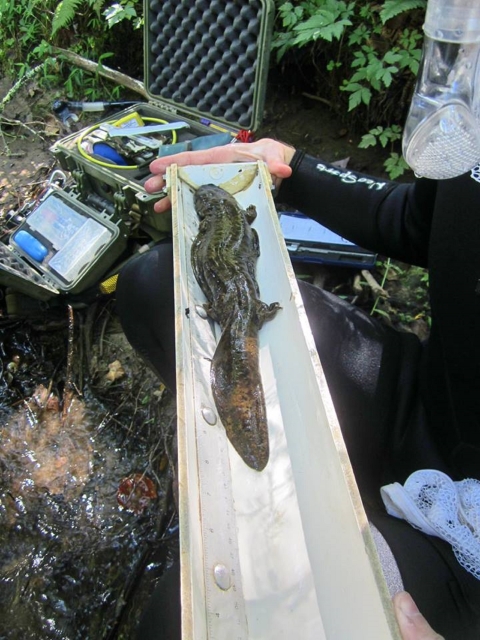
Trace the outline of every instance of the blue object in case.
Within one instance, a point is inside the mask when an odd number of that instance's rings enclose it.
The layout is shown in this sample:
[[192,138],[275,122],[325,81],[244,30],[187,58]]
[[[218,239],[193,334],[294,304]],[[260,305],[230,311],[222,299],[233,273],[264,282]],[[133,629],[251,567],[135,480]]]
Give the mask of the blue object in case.
[[112,147],[106,143],[98,142],[93,145],[93,153],[98,156],[103,158],[112,163],[122,166],[127,166],[127,161]]
[[30,257],[38,262],[42,262],[48,253],[48,249],[36,238],[25,230],[20,230],[15,234],[14,239],[15,243]]

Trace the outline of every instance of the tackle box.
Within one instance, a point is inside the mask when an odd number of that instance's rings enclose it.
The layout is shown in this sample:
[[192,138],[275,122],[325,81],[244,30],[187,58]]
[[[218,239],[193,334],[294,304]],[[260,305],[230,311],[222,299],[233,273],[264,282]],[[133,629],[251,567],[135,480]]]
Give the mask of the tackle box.
[[37,299],[46,300],[61,293],[75,294],[88,288],[99,278],[122,253],[127,244],[128,228],[121,220],[115,220],[113,215],[105,210],[98,210],[82,202],[77,195],[52,185],[43,196],[33,211],[10,233],[8,244],[0,243],[0,280],[3,284]]
[[[274,10],[274,0],[144,0],[144,84],[149,98],[93,125],[71,134],[55,143],[50,149],[61,167],[74,182],[69,192],[60,196],[61,189],[56,189],[53,198],[62,211],[48,231],[50,205],[42,201],[9,239],[8,245],[0,243],[0,283],[43,301],[59,293],[69,294],[81,292],[103,277],[125,248],[129,237],[140,235],[154,241],[171,234],[171,216],[154,214],[153,205],[162,194],[150,195],[143,186],[150,175],[149,164],[156,157],[185,149],[210,147],[235,141],[239,133],[254,131],[260,123],[263,111]],[[65,231],[73,245],[77,234],[82,240],[78,247],[89,246],[81,255],[54,246],[61,221],[67,220]],[[87,222],[77,230],[78,216],[84,216]],[[29,216],[34,216],[34,222],[30,225]]]

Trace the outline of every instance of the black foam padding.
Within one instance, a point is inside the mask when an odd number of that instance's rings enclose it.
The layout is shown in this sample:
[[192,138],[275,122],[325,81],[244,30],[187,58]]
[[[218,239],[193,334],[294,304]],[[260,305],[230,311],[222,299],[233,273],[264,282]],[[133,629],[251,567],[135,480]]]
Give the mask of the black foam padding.
[[146,49],[146,83],[152,96],[186,107],[210,119],[228,122],[240,128],[250,128],[255,104],[255,84],[264,53],[260,49],[265,12],[263,0],[237,1],[202,0],[178,1],[150,0],[149,5],[147,44]]

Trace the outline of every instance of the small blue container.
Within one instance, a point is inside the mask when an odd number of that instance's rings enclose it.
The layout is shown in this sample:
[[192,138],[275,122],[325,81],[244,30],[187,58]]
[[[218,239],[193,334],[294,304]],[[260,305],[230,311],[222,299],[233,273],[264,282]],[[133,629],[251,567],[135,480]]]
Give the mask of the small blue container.
[[48,249],[36,238],[25,230],[19,230],[14,237],[14,242],[31,258],[41,263],[48,254]]

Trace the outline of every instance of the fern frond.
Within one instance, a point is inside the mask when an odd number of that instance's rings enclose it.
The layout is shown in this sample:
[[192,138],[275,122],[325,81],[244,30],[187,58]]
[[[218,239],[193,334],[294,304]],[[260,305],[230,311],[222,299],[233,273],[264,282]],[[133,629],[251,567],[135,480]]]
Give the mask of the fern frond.
[[415,9],[425,9],[427,4],[426,0],[386,0],[382,9],[380,12],[380,17],[384,25],[389,20],[401,13]]
[[62,0],[57,6],[52,22],[52,36],[60,29],[69,25],[69,24],[73,19],[79,6],[84,0]]

